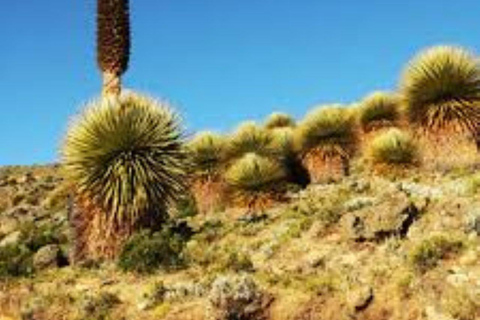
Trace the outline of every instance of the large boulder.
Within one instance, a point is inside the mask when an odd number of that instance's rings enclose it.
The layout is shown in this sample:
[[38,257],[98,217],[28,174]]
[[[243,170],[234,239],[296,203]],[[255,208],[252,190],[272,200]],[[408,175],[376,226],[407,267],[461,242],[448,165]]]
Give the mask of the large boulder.
[[402,192],[394,192],[381,197],[378,202],[373,205],[362,208],[356,211],[350,212],[343,217],[342,222],[345,232],[347,238],[357,241],[380,241],[392,236],[405,237],[410,227],[419,216],[420,212],[419,208]]

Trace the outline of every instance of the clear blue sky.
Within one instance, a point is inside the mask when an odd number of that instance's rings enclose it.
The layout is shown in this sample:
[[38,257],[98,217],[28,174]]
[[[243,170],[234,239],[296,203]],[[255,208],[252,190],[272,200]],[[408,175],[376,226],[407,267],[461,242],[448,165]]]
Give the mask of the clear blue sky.
[[[209,128],[221,131],[229,130],[245,119],[261,119],[274,110],[283,110],[299,118],[313,105],[332,102],[349,103],[376,89],[394,89],[403,66],[418,49],[435,44],[458,44],[476,51],[480,48],[480,0],[331,0],[131,0],[133,39],[133,51],[129,70],[124,81],[126,86],[171,101],[183,114],[188,132]],[[0,17],[0,165],[43,163],[57,160],[59,146],[70,116],[76,113],[84,102],[97,95],[100,89],[100,78],[95,61],[95,0],[53,0],[45,1],[31,0],[27,1],[3,1]]]

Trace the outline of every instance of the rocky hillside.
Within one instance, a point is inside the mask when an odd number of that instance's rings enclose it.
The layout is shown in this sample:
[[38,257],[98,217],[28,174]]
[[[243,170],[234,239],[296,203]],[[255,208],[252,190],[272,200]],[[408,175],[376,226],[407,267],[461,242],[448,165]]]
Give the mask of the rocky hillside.
[[[266,212],[243,212],[235,208],[208,215],[195,214],[191,204],[184,205],[174,212],[175,222],[186,230],[179,246],[165,245],[165,239],[147,244],[140,238],[130,244],[130,252],[159,243],[160,253],[143,250],[133,259],[112,263],[86,263],[80,266],[69,266],[68,189],[63,183],[57,166],[40,166],[36,167],[6,167],[0,169],[0,319],[126,319],[176,319],[255,319],[293,320],[322,319],[331,320],[352,319],[445,320],[449,319],[470,320],[480,319],[480,176],[472,169],[429,174],[416,172],[386,177],[375,176],[356,168],[351,176],[337,183],[313,185],[304,190],[290,193],[289,200]],[[162,253],[178,255],[175,264]],[[163,267],[157,264],[158,259],[167,259]],[[128,268],[133,264],[141,264],[141,268]]]

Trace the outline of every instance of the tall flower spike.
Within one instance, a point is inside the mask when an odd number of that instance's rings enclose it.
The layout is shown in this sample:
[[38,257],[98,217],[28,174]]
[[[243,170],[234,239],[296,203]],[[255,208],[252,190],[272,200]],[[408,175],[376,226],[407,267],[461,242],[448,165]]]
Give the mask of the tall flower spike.
[[121,90],[121,77],[127,69],[129,60],[131,39],[130,38],[129,4],[128,0],[97,0],[97,59],[98,65],[103,75],[103,86],[102,93],[104,97],[119,97]]

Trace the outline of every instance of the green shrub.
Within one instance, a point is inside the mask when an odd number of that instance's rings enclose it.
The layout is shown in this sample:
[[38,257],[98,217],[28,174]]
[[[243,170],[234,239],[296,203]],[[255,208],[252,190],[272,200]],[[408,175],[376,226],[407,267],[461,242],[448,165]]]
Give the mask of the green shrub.
[[0,247],[0,279],[8,277],[12,277],[27,276],[33,273],[33,252],[26,246],[22,244],[13,244]]
[[415,164],[419,161],[418,148],[411,136],[404,132],[396,128],[392,128],[385,132],[381,133],[370,142],[367,147],[367,155],[370,161],[374,164],[376,164],[410,166]]
[[254,270],[254,266],[249,256],[244,253],[233,251],[235,252],[231,252],[228,256],[224,268],[236,272],[251,272]]
[[457,253],[464,247],[464,243],[461,240],[452,238],[444,235],[436,235],[422,241],[410,252],[409,259],[414,268],[421,272],[425,272],[437,266],[440,260]]
[[140,273],[151,273],[159,269],[169,270],[180,266],[182,262],[182,253],[185,243],[185,239],[182,239],[181,235],[174,233],[167,229],[162,230],[164,231],[154,232],[144,230],[133,235],[125,244],[120,254],[118,261],[118,265],[122,271],[132,271]]
[[111,310],[118,304],[122,301],[118,298],[115,294],[107,292],[102,292],[93,296],[89,296],[85,297],[82,308],[82,319],[95,320],[106,320],[111,319],[110,314]]

